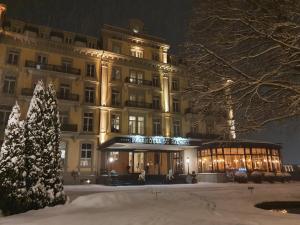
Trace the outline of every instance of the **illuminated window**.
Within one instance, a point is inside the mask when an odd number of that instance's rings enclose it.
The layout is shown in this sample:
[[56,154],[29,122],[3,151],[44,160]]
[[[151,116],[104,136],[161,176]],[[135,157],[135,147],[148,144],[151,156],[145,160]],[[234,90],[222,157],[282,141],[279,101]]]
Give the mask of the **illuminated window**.
[[63,166],[66,165],[66,156],[67,146],[66,142],[60,142],[59,146],[59,150],[61,155],[61,161]]
[[83,167],[89,167],[91,166],[92,152],[92,145],[90,144],[82,144],[81,147],[80,162],[80,166]]
[[143,58],[144,57],[143,50],[139,48],[132,48],[131,51],[131,56],[133,56],[139,58]]
[[112,80],[121,80],[121,68],[117,67],[113,67],[112,70]]
[[120,132],[120,115],[116,114],[112,114],[111,119],[111,132]]
[[144,74],[142,71],[138,71],[132,70],[130,72],[129,81],[130,83],[139,84],[143,84]]
[[119,152],[115,151],[113,152],[109,152],[109,158],[112,158],[114,160],[112,161],[117,161],[119,158]]
[[129,116],[129,133],[132,134],[137,134],[142,135],[144,134],[145,126],[145,120],[143,116]]

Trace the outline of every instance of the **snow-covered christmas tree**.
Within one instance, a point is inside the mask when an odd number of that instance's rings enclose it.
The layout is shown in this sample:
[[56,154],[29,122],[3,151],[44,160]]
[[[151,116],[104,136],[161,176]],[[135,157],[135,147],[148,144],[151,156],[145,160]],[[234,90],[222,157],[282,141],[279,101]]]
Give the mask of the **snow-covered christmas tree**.
[[42,159],[44,150],[46,152],[48,147],[45,142],[45,139],[47,128],[46,128],[44,116],[46,103],[44,85],[42,81],[39,81],[36,86],[30,104],[27,114],[24,131],[25,143],[25,166],[27,171],[26,184],[29,207],[29,209],[36,209],[41,208],[47,205],[47,196],[45,187],[43,174],[44,160]]
[[16,103],[11,112],[5,131],[4,140],[0,153],[0,203],[2,211],[6,214],[16,213],[23,212],[26,208],[26,186],[25,181],[26,173],[25,169],[24,150],[24,125],[23,121],[20,121],[20,106]]
[[43,153],[42,157],[44,166],[43,169],[43,173],[44,181],[48,199],[47,202],[48,205],[53,205],[60,204],[64,203],[66,198],[63,190],[62,177],[62,171],[61,156],[59,148],[60,138],[60,127],[59,114],[58,110],[56,94],[52,83],[50,83],[46,91],[46,102],[44,118],[45,120],[45,125],[47,129],[47,133],[45,139],[46,148]]

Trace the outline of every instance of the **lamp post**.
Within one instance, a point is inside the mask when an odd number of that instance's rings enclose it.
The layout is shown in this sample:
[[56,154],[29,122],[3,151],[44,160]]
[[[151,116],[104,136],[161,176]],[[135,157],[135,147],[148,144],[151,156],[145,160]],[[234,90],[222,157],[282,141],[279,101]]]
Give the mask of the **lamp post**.
[[186,160],[188,168],[188,175],[189,173],[189,168],[190,160],[188,156],[186,159]]

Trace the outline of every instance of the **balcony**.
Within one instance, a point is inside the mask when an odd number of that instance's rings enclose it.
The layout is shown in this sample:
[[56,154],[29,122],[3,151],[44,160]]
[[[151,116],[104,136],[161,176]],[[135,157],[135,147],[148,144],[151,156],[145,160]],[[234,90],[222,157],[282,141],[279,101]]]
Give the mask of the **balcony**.
[[148,86],[152,86],[152,81],[140,79],[128,77],[126,77],[125,80],[126,84],[127,83],[138,85]]
[[61,124],[61,130],[65,132],[76,132],[78,131],[78,127],[77,124]]
[[144,108],[152,109],[152,105],[153,104],[144,102],[132,101],[127,101],[126,100],[125,105],[129,107]]
[[186,134],[186,137],[191,138],[206,139],[219,139],[220,137],[220,135],[216,134],[200,133],[198,133],[190,132]]
[[71,74],[80,76],[79,75],[81,74],[81,70],[76,68],[69,67],[65,67],[61,65],[42,64],[38,64],[37,62],[26,60],[25,65],[25,67],[32,68],[39,70],[44,70],[57,72]]
[[61,100],[75,101],[79,101],[79,96],[80,95],[71,93],[65,94],[61,93],[57,93],[57,98]]
[[34,90],[30,88],[22,88],[21,91],[21,95],[26,96],[32,96],[33,94],[33,92]]

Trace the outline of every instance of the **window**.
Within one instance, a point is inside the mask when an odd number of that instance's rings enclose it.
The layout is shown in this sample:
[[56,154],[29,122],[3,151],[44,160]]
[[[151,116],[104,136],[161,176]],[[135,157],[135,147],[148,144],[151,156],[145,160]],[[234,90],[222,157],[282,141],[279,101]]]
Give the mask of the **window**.
[[142,71],[138,71],[132,70],[130,72],[129,82],[132,83],[139,84],[143,84],[144,73]]
[[133,56],[139,58],[143,58],[143,50],[139,48],[132,48],[131,51],[131,56]]
[[113,43],[112,46],[112,52],[116,53],[121,54],[121,47],[122,47],[120,43]]
[[47,56],[40,54],[38,55],[37,56],[37,64],[43,64],[41,65],[47,64]]
[[120,132],[120,115],[114,114],[112,114],[111,119],[111,132]]
[[84,113],[84,118],[83,131],[86,132],[93,132],[93,113]]
[[0,109],[0,126],[6,126],[7,122],[9,118],[10,112],[11,111],[7,110]]
[[60,87],[59,97],[62,99],[68,99],[70,94],[70,85],[66,84],[61,84]]
[[153,98],[152,105],[153,109],[160,109],[160,97],[156,96],[154,97]]
[[174,91],[178,91],[179,89],[179,81],[176,79],[172,79],[172,90]]
[[153,134],[154,136],[158,136],[162,135],[161,128],[161,120],[157,118],[154,118],[153,121]]
[[63,59],[62,62],[62,66],[63,72],[67,72],[66,73],[70,71],[71,71],[72,65],[72,60],[68,59]]
[[180,109],[179,100],[174,98],[173,101],[173,111],[176,112],[180,112]]
[[117,161],[119,158],[119,152],[109,152],[109,158],[112,158],[114,160],[112,161]]
[[193,121],[191,128],[191,133],[196,134],[198,133],[199,129],[198,123],[194,123]]
[[65,113],[60,113],[59,115],[60,123],[63,124],[68,124],[68,119],[69,121],[68,114],[67,112],[63,112]]
[[95,77],[96,72],[95,65],[96,64],[92,64],[88,63],[86,66],[86,76],[91,77]]
[[65,37],[65,43],[70,44],[72,44],[73,41],[71,37]]
[[175,120],[173,123],[173,133],[174,137],[176,137],[180,136],[180,121],[179,120]]
[[117,67],[113,67],[112,70],[112,80],[121,80],[121,68]]
[[10,50],[8,53],[8,56],[7,63],[13,65],[17,65],[19,61],[19,53],[20,55],[19,51],[14,50]]
[[86,87],[85,90],[85,102],[88,103],[94,103],[95,93],[95,88],[91,87]]
[[81,167],[87,167],[91,166],[92,150],[92,144],[82,144],[81,147],[80,164]]
[[159,53],[157,52],[152,52],[152,60],[157,61],[159,61]]
[[60,142],[59,146],[59,150],[61,155],[61,162],[64,167],[66,164],[66,157],[67,143],[65,142]]
[[16,79],[14,76],[5,76],[4,81],[3,92],[7,94],[13,94],[15,93]]
[[159,87],[160,86],[159,77],[160,76],[156,76],[156,75],[152,77],[152,85],[155,87]]
[[144,133],[144,127],[145,121],[143,120],[145,120],[143,116],[129,116],[129,133],[132,134],[136,134],[143,135]]
[[120,92],[116,90],[112,90],[112,103],[111,101],[112,106],[120,106]]

